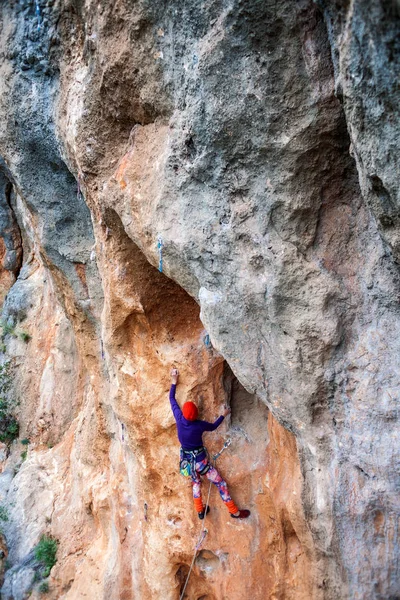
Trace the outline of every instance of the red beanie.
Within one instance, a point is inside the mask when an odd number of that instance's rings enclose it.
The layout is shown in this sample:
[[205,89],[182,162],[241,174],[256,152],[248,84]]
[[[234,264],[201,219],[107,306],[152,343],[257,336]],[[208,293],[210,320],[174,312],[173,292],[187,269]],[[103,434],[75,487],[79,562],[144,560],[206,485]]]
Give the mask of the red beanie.
[[182,410],[183,414],[183,415],[187,420],[192,421],[196,420],[198,416],[198,411],[197,407],[194,403],[189,401],[189,402],[184,403]]

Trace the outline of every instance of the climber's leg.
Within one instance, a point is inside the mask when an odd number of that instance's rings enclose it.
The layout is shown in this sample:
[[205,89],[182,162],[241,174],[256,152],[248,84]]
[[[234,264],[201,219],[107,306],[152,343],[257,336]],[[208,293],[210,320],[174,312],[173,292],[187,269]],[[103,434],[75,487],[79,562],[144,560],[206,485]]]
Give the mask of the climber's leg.
[[193,497],[195,509],[198,514],[203,513],[203,505],[201,493],[201,480],[199,474],[196,469],[196,472],[192,474]]
[[204,519],[205,515],[210,511],[210,507],[207,505],[207,511],[204,509],[206,508],[203,504],[201,496],[201,483],[200,476],[208,467],[208,458],[203,459],[203,460],[196,462],[195,468],[196,470],[194,479],[192,477],[193,485],[193,493],[195,508],[198,514],[199,519]]
[[229,493],[228,487],[226,483],[222,478],[219,473],[214,466],[211,466],[209,470],[206,474],[206,476],[211,482],[215,484],[219,491],[221,498],[226,505],[230,514],[234,514],[238,512],[238,509],[231,497]]

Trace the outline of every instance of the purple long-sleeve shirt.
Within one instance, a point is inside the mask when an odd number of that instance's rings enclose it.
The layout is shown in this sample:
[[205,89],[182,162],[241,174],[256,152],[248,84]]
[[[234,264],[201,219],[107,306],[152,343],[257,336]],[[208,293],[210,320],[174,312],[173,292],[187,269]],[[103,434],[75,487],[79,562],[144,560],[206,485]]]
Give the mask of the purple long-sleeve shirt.
[[[224,416],[220,416],[214,423],[200,420],[190,421],[185,419],[179,406],[176,401],[175,397],[176,385],[172,384],[170,390],[169,398],[172,410],[177,424],[178,438],[183,449],[188,450],[192,450],[197,449],[203,446],[202,436],[205,431],[213,431],[221,424],[224,419]],[[199,455],[197,459],[201,460],[205,457],[205,453]]]

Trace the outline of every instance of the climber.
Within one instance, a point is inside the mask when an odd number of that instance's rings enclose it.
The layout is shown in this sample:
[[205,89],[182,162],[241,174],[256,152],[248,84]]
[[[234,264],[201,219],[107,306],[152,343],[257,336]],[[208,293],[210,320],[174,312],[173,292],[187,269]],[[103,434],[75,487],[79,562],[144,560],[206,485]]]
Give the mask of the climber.
[[206,431],[214,431],[222,422],[225,416],[229,415],[230,409],[225,409],[223,414],[214,423],[198,420],[198,408],[193,402],[184,402],[182,412],[175,399],[176,386],[178,382],[179,374],[177,369],[173,369],[171,373],[172,383],[169,396],[172,410],[177,424],[178,437],[181,444],[181,458],[187,459],[193,466],[191,475],[192,479],[194,505],[200,519],[204,519],[205,511],[201,495],[201,481],[200,476],[205,475],[210,481],[216,485],[223,501],[226,505],[232,518],[244,519],[250,516],[250,510],[239,510],[231,498],[226,483],[213,465],[209,462],[207,453],[202,441],[202,434]]

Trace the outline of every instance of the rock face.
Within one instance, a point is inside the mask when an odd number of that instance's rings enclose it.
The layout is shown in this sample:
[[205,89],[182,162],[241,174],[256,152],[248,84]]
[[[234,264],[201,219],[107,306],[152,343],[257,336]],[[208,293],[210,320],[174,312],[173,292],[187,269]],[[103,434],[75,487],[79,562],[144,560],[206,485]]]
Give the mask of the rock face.
[[[207,529],[184,595],[193,600],[392,598],[400,596],[398,561],[398,410],[400,353],[398,152],[399,116],[399,16],[395,2],[241,2],[101,2],[65,0],[22,0],[1,5],[0,186],[0,296],[3,300],[3,359],[12,361],[12,391],[19,400],[20,437],[4,452],[0,482],[7,559],[2,598],[40,597],[34,548],[44,532],[58,539],[57,562],[51,572],[48,597],[69,599],[178,599],[185,585],[201,526],[192,508],[190,484],[178,474],[178,445],[168,397],[170,367],[177,366],[181,374],[177,401],[196,400],[205,419],[214,419],[228,402],[233,414],[205,443],[214,455],[229,437],[232,443],[217,462],[237,503],[253,512],[248,522],[233,521],[213,489]],[[29,440],[26,458],[19,440]]]

